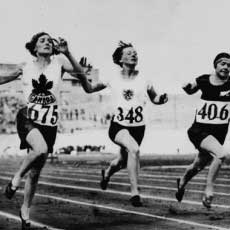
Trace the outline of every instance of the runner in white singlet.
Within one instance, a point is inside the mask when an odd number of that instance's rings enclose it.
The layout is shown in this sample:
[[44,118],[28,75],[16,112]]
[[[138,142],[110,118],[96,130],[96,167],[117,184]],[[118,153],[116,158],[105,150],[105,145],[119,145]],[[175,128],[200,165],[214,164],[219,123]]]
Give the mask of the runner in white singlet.
[[71,73],[79,79],[85,91],[89,93],[102,89],[104,86],[99,84],[95,87],[88,81],[83,69],[69,51],[67,42],[61,38],[54,44],[53,40],[49,34],[42,32],[33,36],[30,42],[26,43],[26,48],[36,59],[22,66],[18,65],[15,70],[12,70],[3,76],[0,76],[0,85],[14,80],[21,75],[24,95],[27,102],[26,106],[19,111],[17,115],[17,128],[19,136],[21,140],[20,149],[28,149],[28,154],[25,158],[21,166],[5,189],[5,194],[7,198],[11,199],[17,190],[24,175],[29,172],[25,185],[24,194],[24,201],[20,211],[20,216],[22,223],[22,229],[30,229],[29,212],[34,195],[41,170],[45,163],[48,153],[52,152],[56,137],[57,130],[58,116],[59,87],[64,73],[66,72]]
[[196,110],[195,119],[193,124],[188,131],[188,135],[191,141],[199,151],[199,153],[192,164],[187,169],[184,175],[181,179],[177,179],[177,188],[176,197],[179,202],[183,199],[186,184],[209,163],[210,163],[207,179],[206,187],[202,201],[204,206],[211,209],[211,204],[213,197],[213,184],[223,161],[228,151],[223,146],[228,130],[230,114],[229,112],[230,100],[230,81],[229,77],[230,65],[230,54],[226,53],[219,53],[214,60],[215,74],[206,74],[198,77],[194,83],[189,83],[184,86],[185,93],[191,94],[195,93],[199,90],[201,90],[201,98]]
[[161,95],[157,95],[152,85],[147,82],[142,74],[135,69],[138,60],[137,53],[131,44],[128,44],[121,42],[113,55],[113,62],[122,68],[112,80],[108,84],[111,89],[114,103],[114,113],[109,130],[109,136],[112,141],[120,147],[120,154],[118,158],[112,161],[107,170],[102,170],[102,178],[100,184],[101,188],[105,190],[112,175],[119,170],[127,167],[131,186],[131,197],[130,201],[132,205],[137,207],[142,205],[138,189],[139,152],[140,145],[144,136],[145,126],[145,102],[148,95],[150,99],[154,104],[161,104],[166,103],[168,99],[166,94]]

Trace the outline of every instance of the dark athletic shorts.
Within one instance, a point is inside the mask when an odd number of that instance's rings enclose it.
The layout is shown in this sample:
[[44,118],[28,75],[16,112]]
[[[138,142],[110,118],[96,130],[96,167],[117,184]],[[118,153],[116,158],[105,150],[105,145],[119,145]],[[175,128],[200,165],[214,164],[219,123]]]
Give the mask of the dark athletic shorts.
[[134,126],[136,127],[123,126],[116,122],[112,121],[111,122],[109,130],[109,135],[110,139],[114,142],[114,140],[116,135],[120,130],[124,129],[128,130],[131,136],[135,139],[139,146],[140,146],[144,136],[145,130],[145,126]]
[[56,138],[57,130],[57,126],[46,126],[38,124],[27,118],[27,107],[23,107],[25,108],[20,109],[18,113],[17,114],[16,120],[17,126],[17,130],[19,137],[21,141],[20,145],[20,149],[31,149],[31,147],[27,141],[26,142],[26,138],[28,134],[33,128],[37,128],[40,131],[46,142],[48,147],[48,152],[51,153],[53,152],[53,146],[55,142]]
[[225,125],[211,125],[207,124],[193,123],[193,125],[189,128],[187,132],[190,140],[198,150],[200,147],[200,145],[204,138],[205,138],[210,135],[211,135],[214,137],[223,145],[228,131],[228,125],[224,124]]

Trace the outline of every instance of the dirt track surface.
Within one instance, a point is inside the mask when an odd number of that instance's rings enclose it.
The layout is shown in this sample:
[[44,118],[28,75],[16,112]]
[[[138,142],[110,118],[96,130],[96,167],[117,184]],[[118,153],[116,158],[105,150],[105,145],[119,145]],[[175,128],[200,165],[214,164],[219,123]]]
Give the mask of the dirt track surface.
[[[183,203],[178,203],[175,199],[174,195],[176,190],[176,178],[182,175],[184,171],[184,167],[142,167],[139,181],[141,190],[141,194],[144,206],[139,208],[132,207],[129,202],[129,183],[127,171],[123,170],[112,178],[108,190],[102,191],[99,186],[101,170],[106,165],[102,165],[94,160],[93,164],[81,162],[81,164],[75,164],[72,162],[65,164],[60,162],[55,164],[47,163],[42,173],[35,198],[31,210],[31,219],[36,222],[32,224],[32,229],[101,230],[150,230],[158,229],[167,230],[171,229],[178,230],[192,229],[196,230],[203,229],[230,229],[230,178],[230,169],[224,169],[221,170],[216,182],[215,196],[212,209],[208,210],[202,206],[201,200],[205,184],[206,170],[193,179],[187,188]],[[13,199],[9,201],[0,192],[0,230],[13,230],[20,229],[20,222],[18,218],[18,214],[23,195],[23,182],[22,187]],[[0,187],[2,191],[20,164],[21,159],[16,161],[12,160],[1,159],[0,164]]]

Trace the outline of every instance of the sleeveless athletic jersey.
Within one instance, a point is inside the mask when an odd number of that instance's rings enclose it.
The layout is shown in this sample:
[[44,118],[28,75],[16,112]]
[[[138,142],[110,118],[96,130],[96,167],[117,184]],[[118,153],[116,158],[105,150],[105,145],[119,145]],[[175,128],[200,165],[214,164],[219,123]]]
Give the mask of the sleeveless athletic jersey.
[[147,93],[146,94],[147,86],[146,82],[143,77],[138,74],[134,79],[123,79],[119,72],[119,75],[114,77],[109,83],[110,87],[111,87],[115,110],[114,113],[113,121],[118,123],[124,126],[143,126],[145,123],[145,105]]
[[35,65],[34,62],[29,63],[24,67],[23,72],[22,82],[23,86],[23,91],[27,105],[28,109],[27,110],[27,116],[36,123],[41,125],[52,126],[56,126],[58,119],[58,103],[57,103],[59,95],[59,84],[61,80],[61,65],[59,61],[57,56],[54,56],[51,62],[42,73]]
[[223,127],[228,127],[229,117],[230,94],[230,81],[228,81],[224,84],[219,86],[212,85],[209,80],[210,76],[211,75],[202,75],[196,79],[197,84],[202,93],[201,98],[196,110],[195,121],[195,123],[211,126],[218,125],[223,125]]

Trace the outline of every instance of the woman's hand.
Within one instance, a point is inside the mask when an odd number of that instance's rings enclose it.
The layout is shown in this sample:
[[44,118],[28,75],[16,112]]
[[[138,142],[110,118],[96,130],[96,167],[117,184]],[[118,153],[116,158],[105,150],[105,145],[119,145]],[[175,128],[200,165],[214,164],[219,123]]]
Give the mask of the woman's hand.
[[168,100],[168,95],[165,93],[159,96],[159,104],[163,104],[167,102]]
[[67,55],[69,52],[68,44],[66,40],[60,37],[59,37],[57,46],[55,46],[55,49],[57,49],[57,51],[65,55]]

